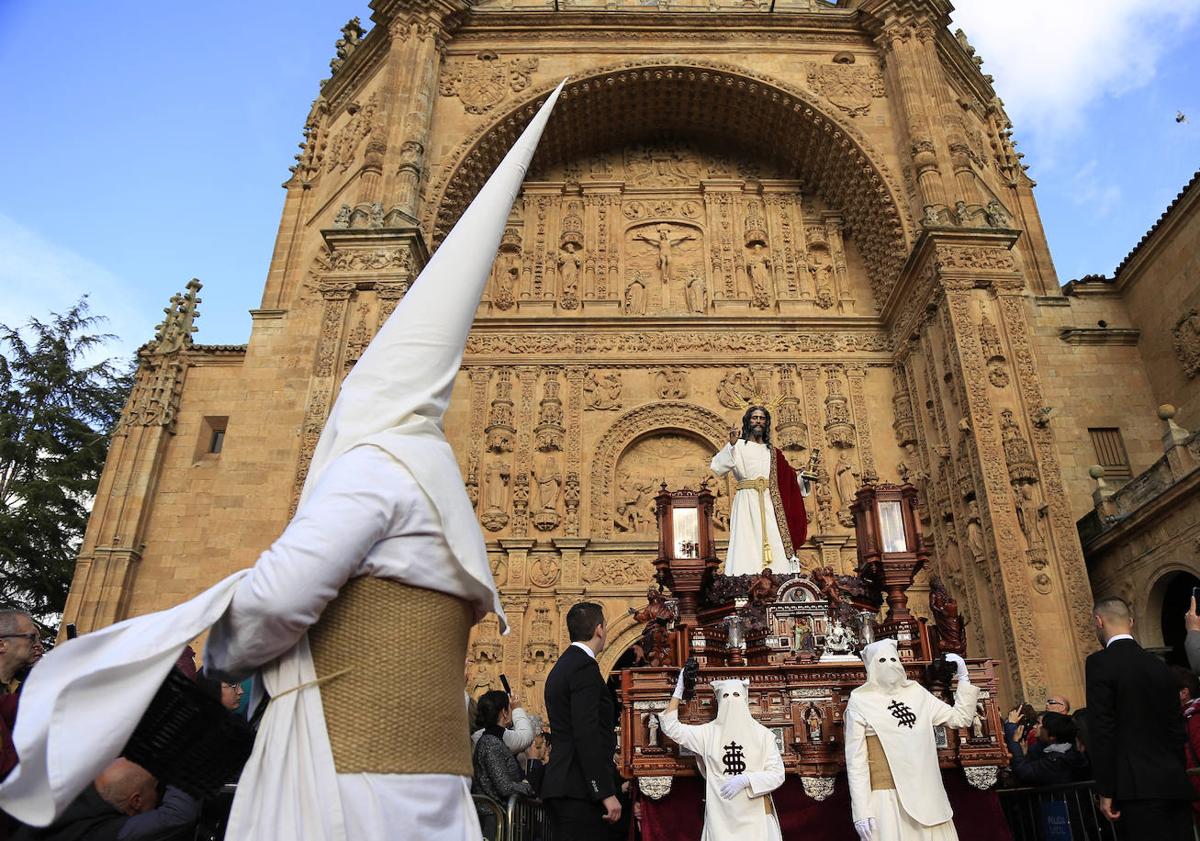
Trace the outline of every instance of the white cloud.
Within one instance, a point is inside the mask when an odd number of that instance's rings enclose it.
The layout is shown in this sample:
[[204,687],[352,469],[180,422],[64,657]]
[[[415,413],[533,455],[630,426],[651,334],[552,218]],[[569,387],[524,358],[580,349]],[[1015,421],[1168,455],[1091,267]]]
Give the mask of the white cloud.
[[1110,179],[1103,177],[1099,171],[1099,162],[1094,158],[1081,165],[1070,177],[1070,198],[1073,204],[1087,210],[1093,218],[1100,219],[1110,216],[1120,205],[1122,194],[1121,188]]
[[135,303],[139,296],[131,286],[115,274],[72,251],[56,244],[4,214],[0,214],[0,298],[0,323],[15,327],[24,324],[32,317],[44,319],[52,312],[60,312],[70,307],[84,294],[88,294],[92,313],[109,318],[100,330],[117,335],[118,339],[103,347],[101,356],[120,356],[122,360],[130,358],[135,349],[152,334],[154,323]]
[[995,75],[995,86],[1017,128],[1018,135],[1037,133],[1050,138],[1061,138],[1080,126],[1084,109],[1095,100],[1136,89],[1151,82],[1162,54],[1171,47],[1200,14],[1200,0],[1149,2],[1142,0],[1007,0],[1003,4],[990,0],[955,0],[954,27],[962,27],[984,61],[983,71]]

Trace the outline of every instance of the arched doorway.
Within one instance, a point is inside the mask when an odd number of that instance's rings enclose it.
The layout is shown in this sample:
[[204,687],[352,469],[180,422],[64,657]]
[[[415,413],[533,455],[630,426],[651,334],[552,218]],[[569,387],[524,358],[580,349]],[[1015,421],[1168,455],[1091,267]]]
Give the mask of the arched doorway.
[[[663,139],[684,138],[717,148],[755,150],[803,182],[809,194],[827,199],[844,210],[847,234],[856,241],[878,306],[883,306],[908,254],[907,243],[914,237],[911,215],[903,210],[902,193],[881,160],[854,127],[820,108],[806,92],[742,68],[714,62],[672,57],[637,61],[581,73],[569,80],[541,140],[530,171],[547,168],[555,162],[584,159],[601,150],[628,147]],[[423,225],[435,244],[441,241],[537,109],[550,84],[521,105],[470,135],[453,155],[454,162],[432,185]]]
[[1187,660],[1184,648],[1185,631],[1183,617],[1189,607],[1194,588],[1200,588],[1200,578],[1187,571],[1175,571],[1165,575],[1153,586],[1149,609],[1154,610],[1157,606],[1157,617],[1149,614],[1146,619],[1151,622],[1157,621],[1165,657],[1170,664],[1187,666]]

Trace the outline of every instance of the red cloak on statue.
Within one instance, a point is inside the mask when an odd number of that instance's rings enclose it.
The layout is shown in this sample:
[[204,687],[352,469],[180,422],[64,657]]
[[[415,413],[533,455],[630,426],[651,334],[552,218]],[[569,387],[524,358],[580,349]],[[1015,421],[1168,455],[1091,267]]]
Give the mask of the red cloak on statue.
[[807,539],[807,516],[800,484],[796,472],[788,462],[780,449],[775,448],[770,481],[771,493],[784,550],[789,558],[794,555]]

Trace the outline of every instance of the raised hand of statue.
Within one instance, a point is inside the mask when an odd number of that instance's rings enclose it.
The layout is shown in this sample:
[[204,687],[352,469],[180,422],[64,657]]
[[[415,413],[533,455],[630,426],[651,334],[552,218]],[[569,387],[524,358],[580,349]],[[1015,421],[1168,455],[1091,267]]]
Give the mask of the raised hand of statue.
[[741,429],[734,427],[729,430],[729,443],[732,447],[741,437]]

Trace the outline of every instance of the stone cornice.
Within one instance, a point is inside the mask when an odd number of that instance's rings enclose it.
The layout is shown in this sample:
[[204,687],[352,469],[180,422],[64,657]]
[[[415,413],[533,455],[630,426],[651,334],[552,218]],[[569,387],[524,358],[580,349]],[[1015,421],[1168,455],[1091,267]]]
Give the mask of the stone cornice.
[[1109,328],[1105,327],[1077,328],[1064,328],[1059,331],[1059,339],[1067,344],[1081,345],[1135,346],[1140,338],[1140,330],[1132,328]]
[[829,8],[818,12],[780,11],[769,14],[761,11],[723,10],[719,11],[693,10],[662,11],[653,8],[612,10],[566,10],[555,13],[550,10],[521,11],[501,10],[477,10],[467,18],[457,36],[464,38],[493,37],[507,33],[535,33],[535,37],[548,33],[562,32],[567,37],[577,36],[581,30],[598,30],[613,38],[615,33],[648,32],[665,37],[680,33],[690,33],[720,39],[724,30],[785,35],[808,34],[823,34],[839,30],[849,37],[863,37],[857,12]]
[[901,323],[912,319],[914,312],[933,302],[946,286],[964,287],[988,286],[997,281],[1005,287],[1020,284],[1020,277],[1010,252],[1022,232],[1010,229],[944,227],[931,227],[923,230],[881,310],[881,321],[894,332],[907,326]]

